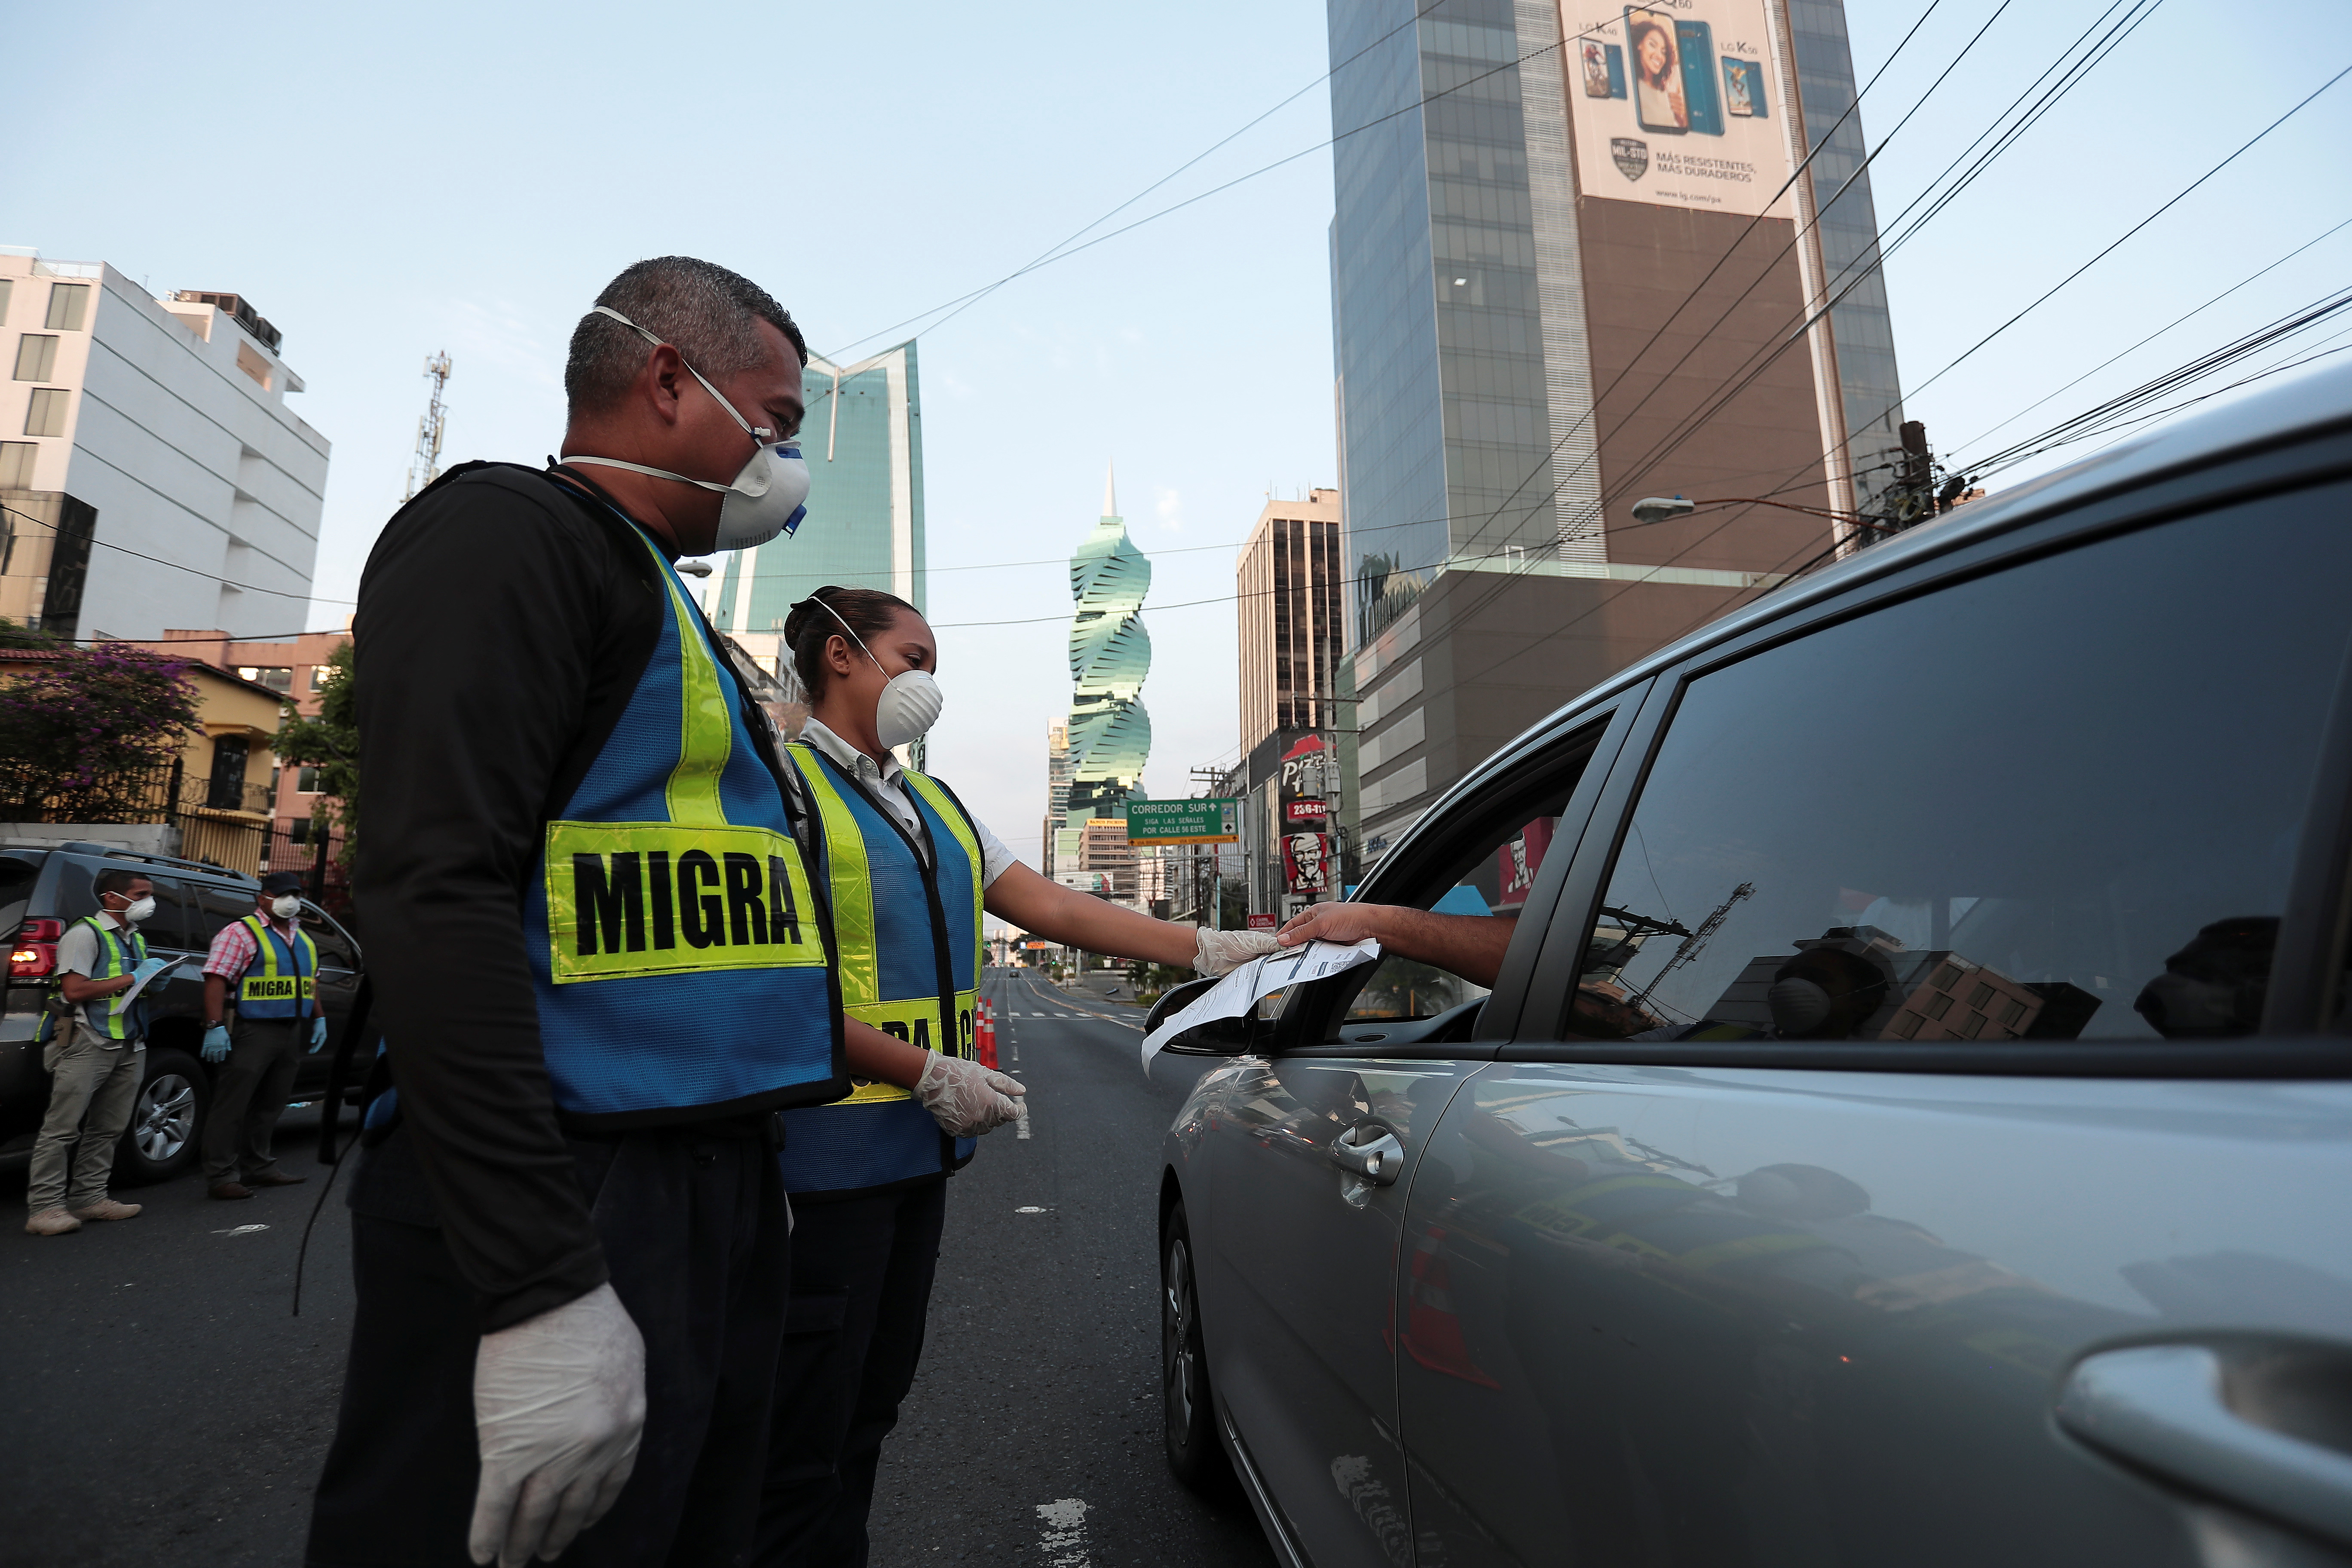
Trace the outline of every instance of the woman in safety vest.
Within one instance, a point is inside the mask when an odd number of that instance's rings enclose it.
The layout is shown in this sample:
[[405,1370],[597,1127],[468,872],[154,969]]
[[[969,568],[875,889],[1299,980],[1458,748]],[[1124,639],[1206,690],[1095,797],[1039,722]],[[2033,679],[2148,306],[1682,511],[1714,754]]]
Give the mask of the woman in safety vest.
[[814,707],[798,742],[788,746],[787,784],[803,796],[812,869],[830,889],[844,1013],[853,1024],[848,1048],[856,1090],[833,1104],[788,1111],[782,1173],[795,1209],[790,1319],[778,1369],[757,1564],[863,1564],[866,1519],[881,1447],[916,1373],[944,1214],[944,1178],[972,1158],[975,1136],[1014,1118],[1023,1087],[1002,1073],[974,1071],[974,1022],[983,954],[982,911],[1066,945],[1220,973],[1274,945],[1268,934],[1206,931],[1159,921],[1053,882],[1014,858],[940,781],[902,766],[892,752],[926,733],[941,709],[933,632],[915,607],[887,593],[826,586],[792,610],[783,632]]

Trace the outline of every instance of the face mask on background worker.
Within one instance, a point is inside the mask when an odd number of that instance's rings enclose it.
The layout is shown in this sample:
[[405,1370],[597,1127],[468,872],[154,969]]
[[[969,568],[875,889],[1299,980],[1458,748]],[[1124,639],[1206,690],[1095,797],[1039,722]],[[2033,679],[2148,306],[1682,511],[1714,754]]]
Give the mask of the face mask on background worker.
[[910,668],[892,677],[845,620],[821,598],[814,601],[829,613],[887,679],[877,706],[877,736],[885,748],[896,748],[921,738],[937,721],[943,706],[943,692],[929,671]]
[[281,920],[293,920],[300,911],[301,904],[299,897],[292,895],[281,895],[272,901],[271,908],[272,913]]
[[[795,530],[804,516],[811,479],[795,438],[777,439],[772,429],[753,425],[681,355],[680,362],[754,443],[754,450],[731,484],[722,484],[607,458],[567,454],[563,463],[608,467],[686,483],[725,495],[713,550],[734,550],[752,547]],[[598,305],[593,312],[614,319],[657,346],[664,341],[612,309]]]
[[130,903],[121,912],[122,917],[128,923],[136,924],[150,919],[156,910],[156,900],[151,895]]

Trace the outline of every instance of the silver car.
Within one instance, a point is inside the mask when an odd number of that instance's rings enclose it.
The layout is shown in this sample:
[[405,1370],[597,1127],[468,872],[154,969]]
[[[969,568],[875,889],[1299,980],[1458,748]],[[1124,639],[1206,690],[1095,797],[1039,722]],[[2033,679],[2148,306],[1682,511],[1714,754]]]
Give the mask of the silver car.
[[1150,1069],[1190,1096],[1166,1139],[1161,1215],[1168,1457],[1187,1481],[1237,1476],[1281,1562],[1328,1568],[1531,1564],[2303,1564],[2352,1561],[2352,1049],[2346,1037],[2352,848],[2352,372],[2336,372],[2177,425],[1859,553],[1662,651],[1526,733],[1448,794],[1380,862],[1359,898],[1516,921],[1491,992],[1394,953],[1179,1039]]

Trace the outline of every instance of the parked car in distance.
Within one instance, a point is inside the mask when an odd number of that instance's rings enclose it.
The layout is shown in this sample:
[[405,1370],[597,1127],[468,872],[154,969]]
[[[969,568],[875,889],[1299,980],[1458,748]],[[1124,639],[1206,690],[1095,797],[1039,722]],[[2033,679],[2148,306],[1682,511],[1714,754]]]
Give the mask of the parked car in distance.
[[[204,1024],[201,962],[221,928],[255,911],[258,881],[218,867],[165,857],[142,855],[97,843],[0,842],[0,929],[14,932],[0,1026],[0,1158],[28,1151],[47,1106],[50,1080],[34,1037],[42,1007],[54,985],[57,945],[69,923],[98,911],[91,879],[106,868],[131,868],[154,881],[157,912],[140,928],[153,957],[194,957],[150,987],[150,1037],[144,1080],[114,1167],[118,1183],[158,1182],[194,1165],[215,1069],[200,1058]],[[342,1026],[357,992],[362,961],[358,944],[336,921],[306,900],[300,921],[318,950],[317,991],[331,1026],[328,1047],[301,1058],[289,1103],[322,1098]],[[354,1063],[347,1087],[355,1087],[368,1063]]]
[[1491,990],[1392,954],[1176,1041],[1148,1070],[1190,1096],[1165,1140],[1161,1229],[1167,1452],[1181,1478],[1237,1474],[1281,1562],[1332,1568],[1530,1564],[2312,1564],[2352,1562],[2352,371],[2336,371],[2171,426],[1852,555],[1664,648],[1528,731],[1436,802],[1367,876],[1357,898],[1515,922]]

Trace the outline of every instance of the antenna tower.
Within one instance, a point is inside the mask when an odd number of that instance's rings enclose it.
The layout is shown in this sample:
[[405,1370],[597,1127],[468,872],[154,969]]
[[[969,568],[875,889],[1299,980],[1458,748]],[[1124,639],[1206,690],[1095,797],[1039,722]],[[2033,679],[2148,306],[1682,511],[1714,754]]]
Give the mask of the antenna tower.
[[439,476],[446,424],[446,408],[442,395],[453,368],[446,351],[425,359],[424,373],[433,384],[426,414],[421,418],[416,444],[403,500],[412,500]]

